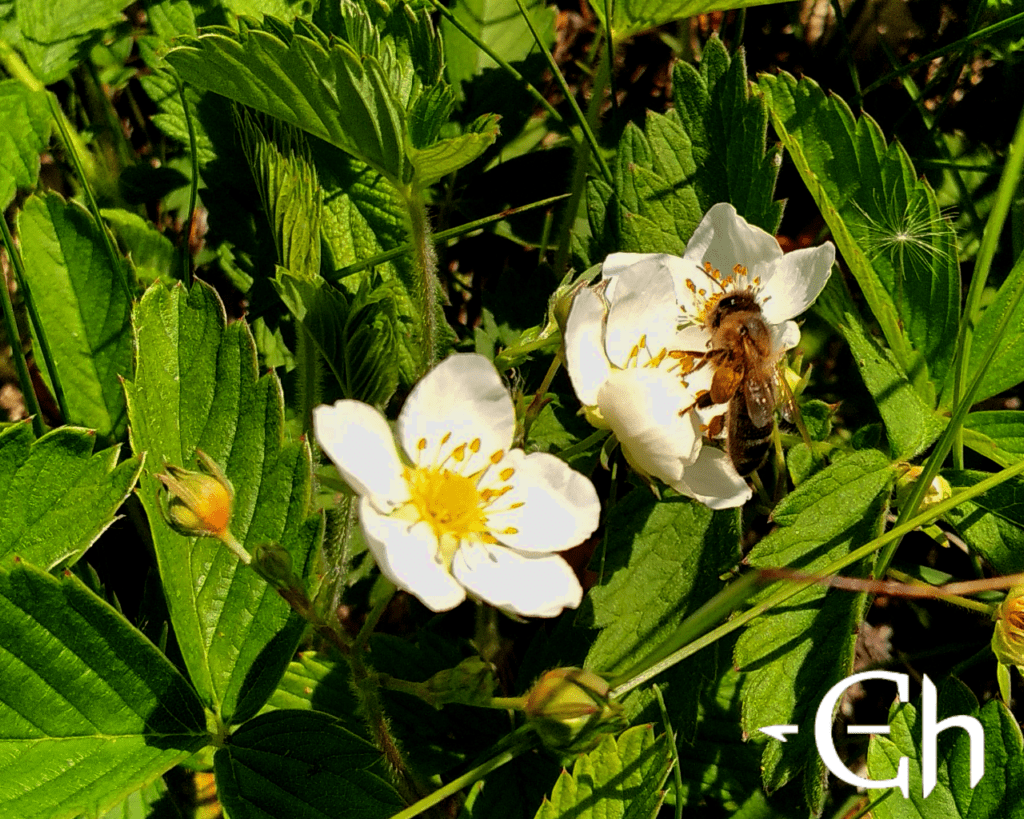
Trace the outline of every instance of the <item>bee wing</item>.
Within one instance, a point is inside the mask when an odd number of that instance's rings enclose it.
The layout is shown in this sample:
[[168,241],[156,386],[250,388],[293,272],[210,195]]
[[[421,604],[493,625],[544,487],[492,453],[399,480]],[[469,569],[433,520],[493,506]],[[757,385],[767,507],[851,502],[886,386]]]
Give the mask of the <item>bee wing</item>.
[[743,382],[744,370],[743,366],[735,367],[731,366],[733,362],[728,362],[720,365],[715,371],[712,379],[710,391],[711,399],[714,404],[724,403],[730,400]]
[[759,428],[768,426],[772,424],[775,405],[775,397],[774,382],[771,372],[751,372],[744,384],[744,393],[747,411],[753,425]]

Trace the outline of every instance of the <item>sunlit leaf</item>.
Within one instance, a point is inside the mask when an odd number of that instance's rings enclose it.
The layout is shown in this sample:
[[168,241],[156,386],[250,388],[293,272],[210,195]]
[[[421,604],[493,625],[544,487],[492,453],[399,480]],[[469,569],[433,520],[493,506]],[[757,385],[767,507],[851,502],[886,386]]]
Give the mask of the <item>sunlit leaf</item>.
[[[817,704],[834,684],[851,673],[857,624],[862,620],[865,596],[813,585],[753,621],[743,632],[736,646],[735,665],[747,674],[742,686],[743,729],[754,738],[763,738],[759,728],[781,724],[798,724],[802,730],[783,744],[773,739],[768,742],[762,762],[765,785],[771,792],[803,771],[805,791],[814,810],[823,798],[825,769],[815,747],[812,725]],[[747,559],[753,567],[787,567],[806,572],[818,571],[831,561],[844,556],[880,533],[894,472],[891,463],[878,451],[868,450],[848,456],[809,478],[777,506],[772,517],[780,527],[759,542]],[[844,573],[858,573],[855,566]],[[761,594],[771,594],[774,586]]]
[[665,797],[661,787],[670,770],[670,757],[665,736],[656,739],[651,725],[640,725],[629,729],[617,738],[605,734],[596,749],[576,760],[571,773],[563,771],[551,794],[536,814],[536,819],[558,819],[571,816],[577,819],[653,819]]
[[690,139],[696,173],[693,183],[702,211],[706,212],[716,202],[729,202],[735,206],[740,217],[774,235],[782,215],[782,203],[772,199],[779,165],[777,151],[765,152],[768,115],[763,97],[751,93],[742,47],[732,58],[718,37],[713,37],[705,44],[698,70],[685,61],[676,62],[673,73],[673,96],[676,111]]
[[943,382],[948,378],[958,329],[960,287],[955,235],[949,223],[943,218],[929,183],[919,178],[908,155],[898,142],[887,145],[881,129],[867,113],[857,119],[842,99],[834,95],[827,97],[812,79],[797,80],[785,72],[776,76],[763,75],[758,82],[770,110],[773,127],[832,231],[833,237],[858,284],[900,366],[926,404],[933,405]]
[[69,417],[67,422],[92,428],[105,437],[118,438],[124,435],[127,421],[124,397],[119,378],[132,374],[132,351],[130,321],[131,297],[126,266],[120,258],[114,270],[99,227],[83,207],[65,201],[55,192],[28,198],[18,219],[27,281],[41,319],[42,329],[50,345],[57,374],[67,398]]
[[[683,18],[716,11],[765,5],[779,0],[668,0],[664,3],[657,0],[611,0],[611,26],[614,39],[618,41],[645,30],[661,26]],[[591,7],[603,26],[605,22],[605,0],[592,0]]]
[[189,673],[204,700],[225,720],[243,719],[257,710],[276,685],[292,656],[303,625],[273,588],[213,538],[186,538],[167,527],[158,508],[159,484],[151,475],[167,463],[195,470],[197,448],[215,459],[235,488],[231,528],[235,538],[249,551],[260,543],[278,543],[291,554],[295,573],[302,576],[321,535],[322,520],[312,513],[310,497],[311,470],[308,444],[283,441],[283,401],[279,382],[273,373],[258,377],[254,343],[245,322],[237,321],[227,327],[223,307],[213,289],[199,282],[192,289],[153,285],[137,306],[134,318],[139,353],[134,381],[126,385],[134,450],[147,452],[149,470],[141,482],[140,497],[147,512],[171,620]]
[[968,414],[964,423],[964,441],[971,448],[1006,468],[1024,458],[1024,412],[1007,410],[1004,411],[981,411]]
[[[1024,570],[1024,480],[1015,477],[964,503],[947,512],[943,517],[970,546],[974,550],[988,561],[999,574],[1013,574]],[[954,492],[974,485],[990,476],[986,472],[946,470],[942,474],[949,482]]]
[[68,819],[105,810],[204,746],[210,740],[201,703],[187,681],[141,633],[68,573],[58,579],[24,563],[13,563],[8,558],[0,572],[0,816],[4,819]]
[[[622,672],[658,646],[686,618],[724,587],[718,576],[737,561],[739,545],[738,517],[734,510],[715,512],[681,497],[659,502],[647,491],[638,489],[612,507],[607,524],[606,550],[592,567],[600,573],[599,584],[588,594],[579,622],[600,630],[592,642],[585,665],[601,672]],[[714,675],[715,655],[711,651],[673,667],[659,678],[675,729],[692,737],[703,679]],[[631,712],[649,708],[648,718],[653,718],[652,694],[644,690],[628,705]]]
[[937,438],[946,422],[925,403],[893,356],[892,352],[883,346],[868,331],[840,277],[832,276],[819,297],[816,308],[846,340],[865,384],[875,403],[884,422],[890,446],[895,457],[909,459],[919,454]]
[[48,141],[51,115],[44,91],[30,91],[23,83],[13,79],[0,81],[0,118],[5,126],[0,131],[0,209],[6,209],[11,202],[18,188],[29,188],[34,186],[39,174],[40,156]]
[[135,484],[142,467],[142,458],[133,458],[117,464],[120,446],[93,454],[96,435],[88,430],[62,427],[35,441],[29,424],[21,423],[0,432],[0,558],[15,555],[48,569],[60,564],[70,565],[76,561],[115,520],[117,511]]

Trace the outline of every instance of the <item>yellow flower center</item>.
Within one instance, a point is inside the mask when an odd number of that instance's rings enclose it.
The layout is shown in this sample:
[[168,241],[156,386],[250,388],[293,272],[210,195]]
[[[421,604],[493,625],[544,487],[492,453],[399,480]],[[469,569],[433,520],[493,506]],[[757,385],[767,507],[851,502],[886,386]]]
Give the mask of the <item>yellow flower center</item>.
[[458,540],[487,532],[487,517],[484,510],[484,499],[472,478],[437,467],[407,468],[405,476],[409,489],[411,502],[419,513],[419,519],[428,523],[433,529],[439,540],[445,535],[452,535]]

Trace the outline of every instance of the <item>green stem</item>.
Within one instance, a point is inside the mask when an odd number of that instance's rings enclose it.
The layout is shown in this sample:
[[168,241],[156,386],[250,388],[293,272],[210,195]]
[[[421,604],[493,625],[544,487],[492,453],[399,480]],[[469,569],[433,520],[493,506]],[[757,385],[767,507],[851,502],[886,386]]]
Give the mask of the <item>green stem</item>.
[[591,435],[571,446],[559,451],[556,455],[564,461],[581,452],[585,451],[594,445],[603,442],[609,435],[611,430],[603,430],[599,429],[594,431]]
[[[20,386],[27,409],[32,418],[33,430],[36,437],[41,437],[45,432],[41,411],[35,394],[24,351],[20,342],[20,335],[7,282],[0,275],[0,285],[4,325],[11,348]],[[2,231],[2,240],[8,256],[15,271],[21,268],[21,260],[10,233],[4,216],[0,212],[0,231]],[[16,282],[19,277],[16,271]]]
[[[520,12],[530,31],[538,47],[547,60],[549,67],[565,98],[570,105],[574,115],[592,152],[601,174],[608,184],[612,184],[612,174],[600,151],[600,147],[588,120],[584,115],[551,53],[545,46],[524,5],[522,0],[515,0]],[[599,99],[603,93],[604,85],[595,83],[593,90],[592,104],[594,98]],[[609,45],[607,53],[613,52]]]
[[296,367],[297,371],[296,388],[299,409],[301,413],[303,430],[313,449],[314,462],[318,460],[315,438],[312,434],[312,412],[321,402],[321,393],[323,362],[319,351],[303,322],[297,322],[296,335]]
[[[546,206],[568,198],[570,194],[559,195],[518,207],[510,208],[498,213],[432,234],[432,242],[437,243],[460,236],[511,216],[537,208]],[[409,253],[413,248],[412,244],[404,244],[387,251],[332,272],[329,277],[332,282],[357,272],[370,268]]]
[[365,648],[381,617],[397,591],[394,585],[388,582],[387,589],[368,614],[353,644],[353,650],[360,651]]
[[[635,670],[631,678],[616,685],[610,695],[617,699],[672,666],[684,660],[786,601],[817,582],[819,577],[832,575],[872,554],[893,541],[897,541],[909,532],[936,519],[965,501],[978,496],[1024,471],[1024,459],[946,500],[932,506],[926,511],[910,519],[824,567],[816,578],[781,581],[784,585],[767,599],[686,645],[658,660],[668,646],[668,641],[649,655],[656,660],[643,670]],[[753,583],[746,575],[732,585],[742,584],[741,593]],[[681,631],[688,624],[684,622],[677,631]],[[646,664],[646,660],[635,669]]]
[[555,375],[556,375],[563,362],[560,349],[555,355],[531,403],[524,413],[523,430],[523,441],[528,439],[530,429],[546,403],[544,399]]
[[[997,190],[995,200],[984,229],[959,328],[956,358],[953,363],[955,378],[954,382],[953,405],[957,407],[962,399],[963,386],[966,381],[970,364],[970,351],[976,322],[980,319],[980,303],[1002,231],[1012,203],[1014,193],[1024,167],[1024,110],[1021,111]],[[955,445],[955,456],[958,467],[962,468],[963,444],[962,430],[957,430]]]
[[192,283],[191,246],[192,235],[197,198],[199,170],[196,135],[190,106],[186,97],[184,86],[176,72],[173,73],[180,100],[182,105],[189,137],[189,142],[191,169],[188,214],[182,247],[183,280],[189,287]]
[[473,784],[532,748],[534,744],[532,734],[527,736],[525,730],[516,743],[506,750],[430,794],[404,810],[393,815],[390,819],[413,819],[444,800],[456,794],[464,788]]
[[[1024,254],[1021,254],[1007,278],[1016,283],[1008,300],[1000,307],[1003,311],[996,329],[971,382],[962,398],[956,405],[952,416],[925,464],[921,476],[914,482],[909,498],[897,519],[898,525],[908,517],[916,513],[924,496],[947,456],[961,430],[964,419],[970,410],[975,396],[996,353],[1003,344],[1010,320],[1024,296]],[[881,552],[875,570],[878,576],[884,575],[899,544],[898,540],[893,542]]]
[[421,295],[421,305],[423,312],[424,355],[421,375],[431,368],[437,359],[437,321],[438,299],[437,258],[434,250],[426,208],[420,190],[413,184],[405,187],[402,191],[408,213],[414,269],[420,277]]
[[947,53],[959,49],[965,43],[972,40],[980,39],[1024,23],[1024,11],[939,48],[876,80],[863,89],[863,96],[888,83],[892,80],[921,66],[931,63],[934,59]]

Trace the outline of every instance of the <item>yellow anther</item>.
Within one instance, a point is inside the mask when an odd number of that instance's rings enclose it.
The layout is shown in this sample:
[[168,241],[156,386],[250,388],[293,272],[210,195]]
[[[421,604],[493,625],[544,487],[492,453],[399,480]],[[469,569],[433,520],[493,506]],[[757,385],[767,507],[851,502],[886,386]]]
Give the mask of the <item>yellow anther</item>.
[[748,271],[744,265],[737,263],[733,269],[733,273],[737,276],[746,276]]
[[481,441],[479,438],[475,438],[469,445],[471,452],[475,453],[479,452],[481,445]]
[[500,477],[502,481],[507,481],[515,474],[515,468],[509,467],[500,472]]
[[495,465],[501,461],[503,457],[503,450],[498,450],[492,454],[489,459],[491,463]]
[[506,534],[511,535],[518,534],[519,530],[514,527],[508,527],[502,530],[502,534]]
[[441,444],[444,445],[450,440],[452,433],[447,431],[441,440]]
[[525,505],[525,502],[519,501],[521,502],[517,502],[510,504],[509,508],[512,509],[516,509],[521,507]]
[[452,455],[456,461],[461,462],[463,461],[465,456],[466,444],[462,443],[453,450]]
[[427,441],[425,438],[421,438],[417,443],[417,450],[421,451],[427,448]]
[[647,334],[643,334],[640,338],[638,345],[639,348],[644,348],[647,346],[646,335]]
[[699,295],[703,297],[704,296],[706,295],[706,290],[704,289],[700,289],[698,292]]
[[761,282],[760,277],[755,277],[753,280],[753,284],[756,286],[760,285]]

